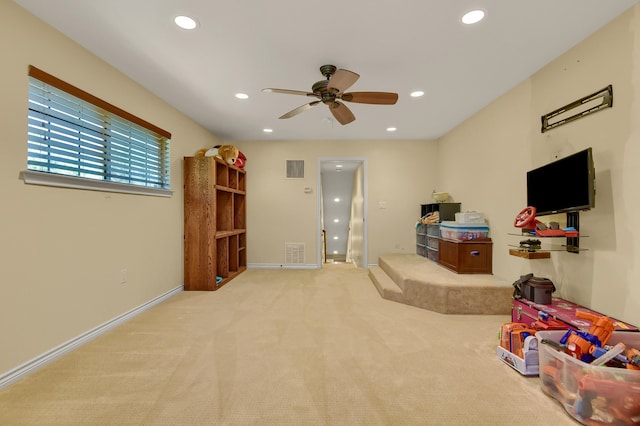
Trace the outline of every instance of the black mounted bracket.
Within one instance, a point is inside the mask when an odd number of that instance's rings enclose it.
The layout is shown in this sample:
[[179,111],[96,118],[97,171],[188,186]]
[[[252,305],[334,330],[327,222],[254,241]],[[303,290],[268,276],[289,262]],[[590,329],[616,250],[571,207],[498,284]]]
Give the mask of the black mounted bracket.
[[612,107],[613,101],[613,92],[612,85],[609,85],[603,89],[566,105],[541,117],[542,125],[541,132],[543,133],[551,129],[567,123],[571,122],[608,107]]

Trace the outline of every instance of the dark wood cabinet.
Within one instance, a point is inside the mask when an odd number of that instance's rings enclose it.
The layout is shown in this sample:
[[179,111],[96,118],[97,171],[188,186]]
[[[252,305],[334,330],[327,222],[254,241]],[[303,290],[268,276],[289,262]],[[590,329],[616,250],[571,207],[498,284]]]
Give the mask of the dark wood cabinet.
[[492,274],[492,241],[488,239],[464,241],[455,241],[439,239],[438,262],[443,266],[455,272],[462,274]]

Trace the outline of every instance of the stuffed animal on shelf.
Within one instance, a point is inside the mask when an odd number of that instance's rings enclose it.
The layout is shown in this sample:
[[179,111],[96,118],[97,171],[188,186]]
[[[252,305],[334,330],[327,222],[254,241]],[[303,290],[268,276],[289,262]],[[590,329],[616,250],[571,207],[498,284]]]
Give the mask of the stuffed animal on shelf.
[[236,160],[235,164],[238,168],[243,169],[244,169],[246,162],[246,156],[240,151],[238,152],[238,157]]
[[210,149],[204,148],[198,151],[196,155],[198,157],[209,157],[213,156],[217,157],[221,159],[226,163],[231,165],[235,165],[239,155],[239,151],[236,146],[230,145],[218,145]]

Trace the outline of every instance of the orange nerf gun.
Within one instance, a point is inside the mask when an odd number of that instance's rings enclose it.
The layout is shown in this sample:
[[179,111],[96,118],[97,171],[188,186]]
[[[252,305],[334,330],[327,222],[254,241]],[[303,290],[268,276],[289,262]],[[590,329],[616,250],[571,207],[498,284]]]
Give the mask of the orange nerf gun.
[[592,324],[588,332],[569,330],[561,340],[560,343],[566,345],[567,350],[572,356],[585,362],[591,362],[594,358],[590,355],[593,351],[593,346],[598,347],[603,347],[608,341],[614,330],[614,321],[607,317],[578,310],[575,315],[579,318],[590,320]]

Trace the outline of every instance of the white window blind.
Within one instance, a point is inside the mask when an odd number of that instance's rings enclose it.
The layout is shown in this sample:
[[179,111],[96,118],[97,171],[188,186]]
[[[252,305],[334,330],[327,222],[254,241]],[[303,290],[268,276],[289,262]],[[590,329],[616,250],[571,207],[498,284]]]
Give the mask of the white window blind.
[[31,66],[29,81],[28,140],[28,153],[27,166],[28,170],[120,184],[133,185],[166,190],[170,190],[170,134],[147,123],[109,104],[55,78]]

